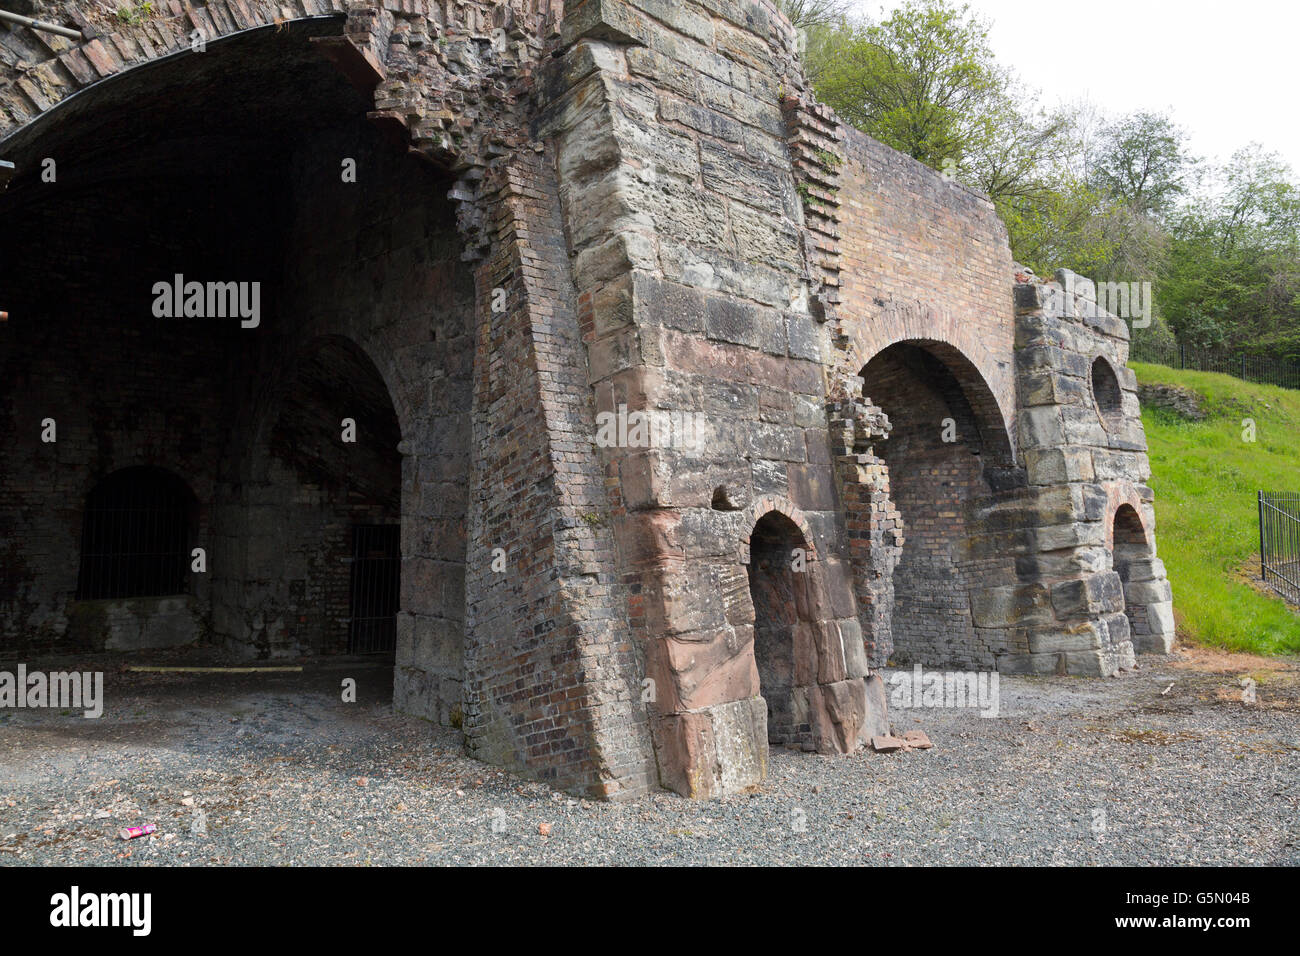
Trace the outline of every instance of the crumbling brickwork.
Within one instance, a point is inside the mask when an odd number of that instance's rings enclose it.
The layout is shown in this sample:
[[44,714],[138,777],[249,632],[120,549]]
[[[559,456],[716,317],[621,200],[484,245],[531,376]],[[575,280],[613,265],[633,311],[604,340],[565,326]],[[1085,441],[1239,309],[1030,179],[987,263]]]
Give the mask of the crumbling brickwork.
[[[844,753],[889,729],[879,668],[887,662],[1112,674],[1140,651],[1169,649],[1170,590],[1155,551],[1144,448],[1121,323],[1057,307],[1037,283],[1015,283],[1005,232],[987,200],[850,129],[811,95],[799,66],[795,30],[767,0],[514,0],[510,2],[165,0],[138,22],[88,6],[46,2],[40,14],[84,31],[82,41],[0,26],[0,157],[16,164],[3,209],[0,350],[0,435],[12,451],[0,473],[0,654],[194,639],[262,658],[348,651],[352,529],[401,524],[400,599],[394,622],[394,707],[460,729],[474,756],[577,792],[623,800],[660,786],[698,797],[743,790],[765,778],[769,744]],[[209,557],[184,594],[151,597],[150,613],[170,623],[126,641],[122,613],[76,598],[78,527],[91,486],[133,464],[160,468],[183,479],[199,504],[195,541]],[[148,290],[178,274],[262,284],[264,311],[255,327],[153,316]],[[41,441],[43,418],[60,419],[58,442]]]

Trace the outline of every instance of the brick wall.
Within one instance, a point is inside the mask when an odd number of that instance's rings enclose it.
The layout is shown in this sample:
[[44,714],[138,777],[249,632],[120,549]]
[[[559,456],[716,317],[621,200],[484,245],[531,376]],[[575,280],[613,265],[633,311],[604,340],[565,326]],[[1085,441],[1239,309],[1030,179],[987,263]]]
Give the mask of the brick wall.
[[847,131],[844,163],[840,173],[841,334],[847,338],[838,362],[848,374],[857,374],[874,355],[899,340],[926,340],[951,344],[972,363],[996,400],[1008,431],[1012,429],[1015,409],[1014,368],[1012,357],[1014,333],[1010,279],[1012,265],[1005,230],[988,200],[855,130]]

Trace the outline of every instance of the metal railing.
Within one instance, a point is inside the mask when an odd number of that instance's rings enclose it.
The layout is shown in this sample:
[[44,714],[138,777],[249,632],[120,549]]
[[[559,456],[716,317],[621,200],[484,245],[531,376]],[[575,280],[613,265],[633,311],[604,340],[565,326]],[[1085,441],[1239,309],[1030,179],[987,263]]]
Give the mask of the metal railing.
[[1157,342],[1135,337],[1130,350],[1129,361],[1153,363],[1174,368],[1224,373],[1248,381],[1296,389],[1300,389],[1300,365],[1274,356],[1259,355],[1219,348],[1197,348],[1179,343]]
[[1259,505],[1261,572],[1263,582],[1275,590],[1291,603],[1300,604],[1300,493],[1271,493],[1260,491],[1258,499]]

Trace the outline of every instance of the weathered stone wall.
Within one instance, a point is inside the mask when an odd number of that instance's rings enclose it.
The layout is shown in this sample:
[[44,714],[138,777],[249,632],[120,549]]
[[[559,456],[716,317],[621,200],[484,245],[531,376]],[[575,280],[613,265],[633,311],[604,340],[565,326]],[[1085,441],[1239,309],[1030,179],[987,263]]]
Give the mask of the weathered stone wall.
[[[531,93],[530,67],[559,18],[560,5],[532,0],[509,4],[388,3],[354,9],[318,46],[358,86],[374,89],[373,122],[454,176],[461,241],[452,245],[427,233],[420,193],[436,197],[448,188],[402,179],[390,165],[361,169],[357,201],[308,203],[276,242],[309,253],[289,264],[283,307],[294,334],[265,336],[233,401],[241,434],[253,440],[229,467],[236,480],[216,508],[222,512],[220,631],[260,654],[310,651],[296,636],[328,627],[334,610],[321,598],[323,578],[338,578],[339,530],[357,515],[332,500],[328,482],[293,483],[275,452],[274,431],[291,399],[258,383],[290,381],[317,341],[341,335],[373,361],[402,423],[403,610],[399,620],[397,706],[464,726],[471,752],[563,786],[606,796],[634,795],[655,782],[640,693],[638,650],[616,632],[626,607],[612,559],[602,475],[590,448],[593,400],[583,365],[551,161],[529,151],[521,101]],[[190,31],[200,28],[217,55],[221,36],[284,19],[273,35],[343,6],[306,0],[291,7],[258,3],[166,4],[144,24],[86,22],[89,42],[78,46],[27,36],[4,47],[18,78],[2,88],[11,127],[97,80],[128,74],[132,65],[186,47]],[[304,143],[322,168],[297,171],[304,196],[337,187],[339,157],[355,153],[346,143]],[[443,253],[477,260],[473,328],[466,327],[468,285],[453,278]],[[300,532],[287,568],[270,543],[284,531]],[[499,548],[506,553],[506,572],[490,571]],[[500,313],[490,310],[499,289],[510,293]],[[9,145],[34,149],[26,128]],[[308,530],[291,515],[309,513],[319,520]],[[367,173],[385,182],[378,199]]]
[[[1017,361],[1021,410],[1019,436],[1031,488],[1036,492],[1030,552],[1017,559],[1022,579],[1034,582],[1036,614],[1024,618],[1028,652],[1013,663],[1016,669],[1107,675],[1132,665],[1134,651],[1168,653],[1173,641],[1172,595],[1162,562],[1155,556],[1153,492],[1146,484],[1150,471],[1133,373],[1127,367],[1129,331],[1126,323],[1098,308],[1092,283],[1061,271],[1055,283],[1024,282],[1016,286]],[[1127,507],[1141,523],[1138,532],[1146,547],[1124,549],[1117,568],[1116,527],[1130,531],[1120,512]],[[1099,374],[1119,384],[1115,407],[1108,409],[1106,389],[1098,387]]]
[[[30,191],[33,163],[67,130],[98,134],[96,162],[120,162],[126,136],[149,140],[149,122],[170,126],[151,154],[179,183],[188,157],[220,154],[196,127],[185,141],[183,101],[156,116],[133,67],[180,50],[168,65],[223,104],[222,69],[260,121],[301,112],[263,177],[265,220],[247,197],[226,214],[267,224],[229,270],[270,276],[267,325],[193,361],[223,429],[179,465],[202,501],[215,570],[201,615],[216,639],[261,656],[338,650],[348,529],[357,522],[403,524],[395,706],[463,729],[470,753],[563,788],[621,800],[660,784],[696,797],[736,791],[764,779],[769,741],[820,751],[849,751],[888,727],[877,666],[889,661],[1107,674],[1171,637],[1167,583],[1155,554],[1141,433],[1120,332],[1014,290],[1006,234],[988,201],[843,125],[806,90],[791,26],[767,0],[602,0],[489,2],[168,0],[138,25],[52,3],[43,12],[84,26],[83,44],[0,28],[0,137]],[[103,237],[69,235],[62,249],[71,302],[90,301],[103,276]],[[33,509],[48,510],[27,464],[2,476],[32,498],[0,516],[0,537],[11,550]],[[54,558],[5,592],[48,590],[72,545],[65,530],[29,539]],[[346,449],[318,437],[348,413],[356,405],[368,444]],[[131,372],[163,390],[188,373],[184,349],[173,370],[148,357]],[[1105,356],[1098,385],[1119,407],[1086,422],[1095,357]],[[25,321],[0,349],[21,345],[20,374],[42,367]],[[28,232],[53,233],[59,220],[27,211]],[[358,183],[340,183],[339,161],[358,159]],[[211,44],[205,54],[184,53],[196,28]],[[45,601],[16,628],[55,613]],[[38,285],[11,300],[28,313]],[[48,360],[57,386],[70,360]],[[92,451],[67,445],[82,470]],[[118,270],[128,287],[144,272]]]
[[[575,291],[566,266],[563,224],[552,155],[523,152],[484,185],[495,192],[493,233],[501,239],[479,270],[474,434],[477,451],[469,562],[470,603],[466,733],[471,753],[568,787],[615,799],[634,797],[656,782],[640,689],[640,657],[627,632],[628,597],[618,574],[610,532],[610,512],[592,439],[595,432],[593,395],[586,382]],[[506,570],[493,570],[494,549],[505,552]],[[499,309],[492,308],[497,288],[506,293]]]
[[544,112],[543,132],[554,136],[590,374],[599,413],[641,412],[660,420],[693,415],[701,430],[691,442],[630,443],[602,449],[615,507],[614,528],[622,573],[634,596],[629,619],[645,658],[660,780],[675,789],[700,796],[742,787],[761,779],[766,761],[766,707],[754,663],[755,608],[747,585],[748,537],[757,520],[774,509],[798,517],[805,527],[811,607],[800,635],[802,657],[823,662],[800,679],[809,747],[852,750],[869,724],[865,659],[832,477],[824,407],[824,336],[810,308],[799,199],[789,163],[779,85],[793,57],[794,33],[765,5],[753,3],[645,4],[582,4],[568,12],[556,104]]
[[1180,417],[1195,421],[1203,421],[1206,416],[1200,395],[1193,390],[1171,385],[1155,384],[1139,384],[1138,393],[1140,405],[1144,408],[1157,408],[1170,410]]

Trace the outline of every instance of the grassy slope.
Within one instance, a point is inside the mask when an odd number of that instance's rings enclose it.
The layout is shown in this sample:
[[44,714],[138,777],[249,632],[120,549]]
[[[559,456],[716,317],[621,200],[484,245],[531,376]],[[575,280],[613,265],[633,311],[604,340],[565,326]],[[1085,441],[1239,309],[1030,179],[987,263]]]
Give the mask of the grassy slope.
[[[1209,418],[1203,423],[1190,423],[1162,410],[1144,410],[1143,419],[1150,448],[1156,502],[1158,555],[1165,561],[1172,582],[1180,637],[1235,650],[1272,654],[1300,654],[1300,616],[1278,599],[1263,596],[1240,579],[1243,567],[1258,568],[1257,491],[1300,491],[1300,391],[1250,384],[1222,374],[1175,370],[1161,366],[1132,363],[1139,382],[1179,385],[1204,395]],[[1243,420],[1255,421],[1257,441],[1243,442]]]

